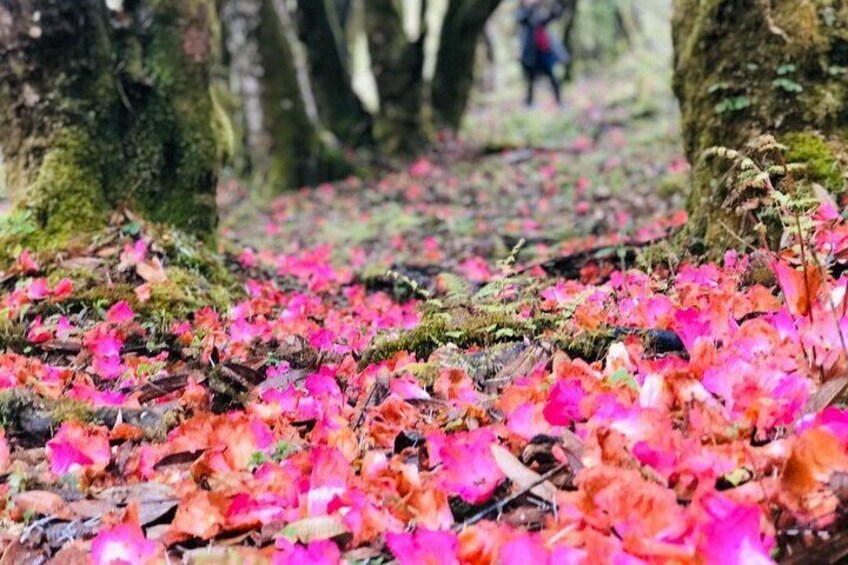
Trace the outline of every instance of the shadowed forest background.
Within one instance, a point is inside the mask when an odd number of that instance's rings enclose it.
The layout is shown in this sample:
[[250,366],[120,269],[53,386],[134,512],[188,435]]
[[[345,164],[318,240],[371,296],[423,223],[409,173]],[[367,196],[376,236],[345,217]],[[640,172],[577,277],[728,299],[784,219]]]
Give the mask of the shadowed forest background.
[[704,564],[839,563],[848,556],[848,346],[848,225],[844,211],[848,172],[848,1],[827,0],[0,0],[0,563],[45,563],[497,564],[668,563]]

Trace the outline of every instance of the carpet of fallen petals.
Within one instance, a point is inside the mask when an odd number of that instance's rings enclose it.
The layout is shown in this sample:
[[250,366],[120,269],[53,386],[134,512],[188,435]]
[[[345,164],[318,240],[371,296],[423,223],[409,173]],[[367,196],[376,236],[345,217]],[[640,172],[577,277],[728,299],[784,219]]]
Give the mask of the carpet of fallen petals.
[[[826,201],[805,222],[804,238],[787,238],[781,251],[729,252],[719,261],[642,267],[619,259],[588,261],[575,277],[559,278],[539,267],[539,261],[602,243],[649,240],[664,235],[686,219],[680,214],[641,218],[643,230],[608,240],[592,235],[596,222],[580,227],[585,179],[568,172],[568,158],[536,152],[520,167],[510,161],[499,170],[542,172],[526,189],[556,193],[567,184],[577,238],[558,245],[532,244],[515,268],[497,264],[509,247],[482,248],[474,234],[492,233],[491,225],[466,225],[454,242],[448,213],[421,239],[379,232],[380,245],[321,245],[320,239],[281,228],[295,216],[287,196],[266,217],[264,238],[281,238],[266,250],[245,247],[230,256],[245,293],[228,310],[200,309],[163,327],[142,315],[127,300],[84,307],[73,301],[75,281],[47,279],[37,257],[24,250],[12,270],[3,274],[3,319],[25,325],[25,343],[6,344],[0,357],[0,546],[2,563],[163,563],[165,561],[336,565],[396,561],[401,564],[772,563],[845,529],[841,508],[848,499],[848,413],[839,408],[848,385],[848,224]],[[369,363],[366,351],[421,324],[424,304],[444,297],[438,281],[424,281],[428,295],[400,301],[390,288],[373,288],[362,275],[365,267],[408,264],[413,256],[455,273],[525,320],[555,320],[527,336],[493,327],[491,344],[452,345],[450,328],[426,359],[404,350]],[[396,208],[424,219],[437,214],[439,189],[451,193],[443,167],[425,159],[388,180],[378,181],[370,197],[407,199]],[[133,284],[141,305],[166,275],[152,235],[126,233],[107,261],[109,271]],[[617,330],[596,356],[568,354],[558,340]],[[33,399],[72,404],[45,424],[9,399],[22,393]],[[298,206],[352,206],[352,182],[322,189]],[[549,233],[529,212],[505,223],[517,236]],[[658,352],[644,332],[661,331],[676,344]],[[624,220],[627,206],[605,208]],[[495,354],[483,369],[473,360]]]

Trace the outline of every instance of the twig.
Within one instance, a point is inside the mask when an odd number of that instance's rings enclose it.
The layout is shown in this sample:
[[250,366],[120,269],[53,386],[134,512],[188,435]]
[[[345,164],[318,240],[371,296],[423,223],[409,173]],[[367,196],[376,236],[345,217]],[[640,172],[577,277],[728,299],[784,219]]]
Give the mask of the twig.
[[494,502],[461,523],[454,526],[454,531],[460,531],[465,528],[478,522],[494,511],[500,512],[504,506],[526,494],[536,487],[547,481],[560,472],[570,467],[567,463],[563,463],[543,474],[535,481],[524,488],[501,500]]

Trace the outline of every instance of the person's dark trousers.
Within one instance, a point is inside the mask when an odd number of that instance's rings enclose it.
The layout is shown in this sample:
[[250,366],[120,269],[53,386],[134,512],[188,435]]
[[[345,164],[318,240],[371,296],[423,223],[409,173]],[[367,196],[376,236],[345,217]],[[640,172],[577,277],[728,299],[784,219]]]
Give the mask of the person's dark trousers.
[[529,68],[525,68],[525,78],[527,82],[527,93],[525,101],[528,106],[532,106],[534,102],[534,85],[539,75],[545,75],[550,81],[557,105],[561,105],[561,100],[560,85],[554,71],[553,65],[538,65],[540,66]]

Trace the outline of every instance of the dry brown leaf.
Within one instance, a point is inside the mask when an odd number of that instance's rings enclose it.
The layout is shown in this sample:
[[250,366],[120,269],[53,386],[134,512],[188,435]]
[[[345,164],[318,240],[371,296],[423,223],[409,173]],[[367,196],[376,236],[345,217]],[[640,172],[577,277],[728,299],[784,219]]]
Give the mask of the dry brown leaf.
[[135,265],[136,272],[140,278],[149,283],[155,284],[165,282],[167,279],[167,275],[159,259],[155,257],[154,258],[142,261]]
[[33,490],[21,493],[13,497],[13,501],[17,509],[25,514],[27,512],[39,515],[50,516],[66,519],[70,516],[66,502],[58,495],[49,491]]
[[112,512],[119,512],[119,507],[107,501],[101,500],[82,499],[84,500],[72,501],[67,504],[76,517],[86,519],[102,516]]
[[823,204],[830,206],[834,210],[840,210],[839,206],[834,199],[832,195],[825,187],[820,184],[816,183],[812,183],[812,191],[815,197]]
[[848,456],[839,439],[828,431],[821,429],[809,429],[802,433],[794,442],[791,453],[783,470],[781,482],[788,492],[800,498],[808,495],[819,489],[822,484],[827,483],[834,472],[841,471],[848,471]]
[[178,507],[177,512],[172,523],[170,532],[178,539],[181,534],[207,540],[216,536],[221,530],[226,521],[226,511],[228,507],[228,500],[226,496],[215,492],[197,491],[183,498]]
[[311,541],[329,539],[349,532],[339,516],[315,516],[301,519],[289,524],[282,530],[281,535],[292,540],[296,540],[308,545]]
[[825,408],[832,405],[840,396],[842,396],[848,387],[848,375],[843,375],[838,377],[830,379],[822,384],[820,388],[809,398],[804,408],[804,414],[806,415],[818,413]]
[[24,563],[36,563],[43,560],[44,554],[40,551],[33,549],[22,543],[16,540],[1,550],[0,555],[0,565],[18,565]]
[[76,257],[65,260],[60,264],[62,268],[69,269],[83,269],[93,271],[95,270],[104,264],[104,260],[94,257]]
[[63,546],[61,550],[56,553],[47,563],[47,565],[88,565],[90,550],[86,550],[86,542],[81,540],[75,540]]
[[507,478],[521,489],[529,489],[533,494],[550,503],[554,503],[557,491],[556,487],[547,480],[530,488],[534,483],[538,483],[542,477],[539,474],[525,466],[522,462],[509,451],[497,444],[492,444],[491,449],[492,453],[498,466]]

